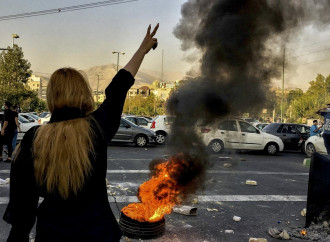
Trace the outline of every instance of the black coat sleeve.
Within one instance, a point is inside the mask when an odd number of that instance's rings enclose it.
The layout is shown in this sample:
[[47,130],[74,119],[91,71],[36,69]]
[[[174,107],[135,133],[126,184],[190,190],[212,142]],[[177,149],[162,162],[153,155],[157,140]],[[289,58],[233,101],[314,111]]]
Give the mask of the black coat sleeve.
[[31,150],[34,133],[35,128],[31,128],[25,135],[20,145],[21,145],[19,153],[11,165],[10,178],[10,200],[4,215],[3,219],[12,225],[12,227],[7,241],[10,242],[29,242],[29,234],[35,222],[39,198],[34,173],[34,169]]
[[106,98],[100,106],[93,114],[94,117],[98,123],[102,128],[106,135],[107,140],[110,141],[119,128],[120,120],[123,108],[127,93],[130,88],[134,83],[134,78],[131,73],[123,69],[121,69],[116,75],[108,86],[105,90]]

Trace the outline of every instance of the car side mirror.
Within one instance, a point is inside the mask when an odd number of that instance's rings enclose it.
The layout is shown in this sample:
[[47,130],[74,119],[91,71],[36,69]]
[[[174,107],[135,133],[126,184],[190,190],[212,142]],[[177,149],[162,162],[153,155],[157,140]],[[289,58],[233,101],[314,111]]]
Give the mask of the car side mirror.
[[256,130],[259,135],[260,133],[260,132],[257,128]]
[[125,128],[131,128],[131,126],[127,124],[125,124]]

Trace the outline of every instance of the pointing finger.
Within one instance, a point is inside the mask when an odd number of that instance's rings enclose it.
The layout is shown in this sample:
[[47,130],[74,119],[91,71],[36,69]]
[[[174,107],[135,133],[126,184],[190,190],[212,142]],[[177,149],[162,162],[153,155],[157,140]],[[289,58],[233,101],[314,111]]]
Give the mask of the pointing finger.
[[159,25],[159,23],[158,23],[151,34],[151,37],[153,37],[156,33],[158,29]]

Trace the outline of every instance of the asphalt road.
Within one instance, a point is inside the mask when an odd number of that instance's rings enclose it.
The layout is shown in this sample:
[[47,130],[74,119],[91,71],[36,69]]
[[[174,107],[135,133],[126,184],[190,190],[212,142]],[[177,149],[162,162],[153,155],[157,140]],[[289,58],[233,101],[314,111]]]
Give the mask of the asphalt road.
[[[194,197],[196,203],[187,203],[197,208],[197,216],[189,216],[173,213],[166,216],[166,231],[164,236],[153,241],[248,241],[250,237],[266,238],[270,241],[278,241],[271,238],[267,233],[268,228],[273,227],[280,228],[284,226],[303,227],[305,219],[300,214],[301,210],[306,207],[308,178],[309,168],[302,165],[305,155],[297,152],[287,152],[274,156],[268,156],[261,152],[236,152],[232,153],[224,153],[219,155],[211,154],[210,159],[212,166],[208,171],[205,182],[205,189],[197,192]],[[138,186],[149,178],[148,166],[150,161],[155,158],[161,158],[168,153],[166,146],[155,146],[144,148],[139,148],[129,145],[113,145],[108,147],[108,171],[107,178],[111,187],[110,192],[116,197],[118,208],[122,208],[131,202],[137,200],[136,195]],[[1,185],[0,190],[0,215],[2,216],[8,203],[9,185]],[[8,235],[10,226],[0,219],[0,242],[4,241]],[[9,177],[10,164],[0,163],[0,178],[4,179]],[[119,212],[113,198],[110,194],[109,199],[114,215],[119,219]],[[245,185],[246,180],[257,180],[258,186]],[[242,217],[240,222],[233,221],[233,216]],[[224,230],[234,230],[233,234],[226,234]],[[224,163],[229,163],[230,167],[224,167]],[[127,241],[124,237],[121,241]],[[297,238],[291,241],[299,241]]]

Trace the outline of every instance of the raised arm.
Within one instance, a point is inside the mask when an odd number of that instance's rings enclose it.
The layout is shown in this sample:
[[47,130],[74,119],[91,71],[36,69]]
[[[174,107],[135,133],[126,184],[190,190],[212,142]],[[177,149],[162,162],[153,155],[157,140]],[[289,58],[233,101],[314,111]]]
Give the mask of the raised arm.
[[139,48],[138,49],[131,59],[122,70],[119,71],[105,90],[106,98],[99,108],[93,113],[94,117],[100,126],[102,127],[106,134],[108,140],[109,142],[117,131],[120,123],[120,120],[127,93],[130,88],[134,83],[134,77],[138,71],[141,64],[145,56],[156,43],[157,45],[157,39],[153,38],[157,31],[159,24],[155,28],[150,34],[151,26],[148,27],[147,33]]
[[148,27],[146,35],[138,50],[137,51],[126,65],[124,68],[125,70],[129,71],[132,75],[134,78],[138,71],[141,64],[144,58],[144,57],[150,50],[153,46],[157,45],[157,39],[155,38],[154,37],[158,29],[159,25],[158,23],[152,32],[153,33],[150,33],[151,29],[151,25]]

